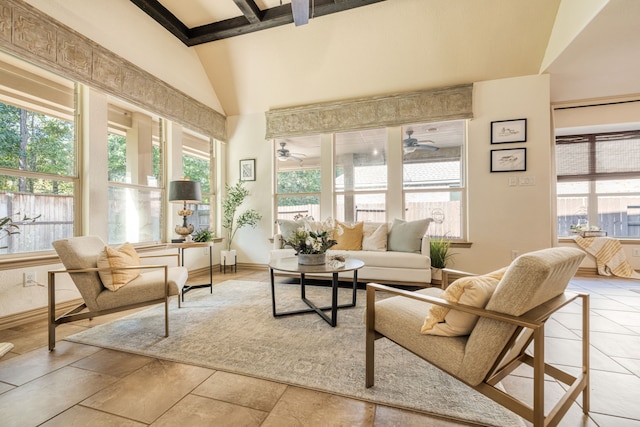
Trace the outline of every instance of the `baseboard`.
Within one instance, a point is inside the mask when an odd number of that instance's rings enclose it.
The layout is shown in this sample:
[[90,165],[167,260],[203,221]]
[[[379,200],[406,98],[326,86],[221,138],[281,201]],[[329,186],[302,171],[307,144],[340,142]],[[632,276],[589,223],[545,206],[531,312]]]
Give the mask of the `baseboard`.
[[[0,330],[6,329],[37,321],[46,321],[48,314],[48,306],[38,308],[14,314],[8,316],[0,317]],[[56,305],[56,312],[57,314],[74,308],[83,302],[82,298],[68,301]]]

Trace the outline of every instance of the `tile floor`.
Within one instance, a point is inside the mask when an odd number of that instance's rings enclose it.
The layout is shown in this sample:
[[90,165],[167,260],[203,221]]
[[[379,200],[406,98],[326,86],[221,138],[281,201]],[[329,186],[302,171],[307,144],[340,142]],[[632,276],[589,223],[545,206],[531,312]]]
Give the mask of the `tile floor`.
[[[122,313],[57,327],[58,342],[54,353],[47,352],[46,323],[38,322],[0,331],[0,342],[12,342],[16,347],[0,360],[0,426],[11,426],[229,426],[460,426],[468,424],[449,421],[421,414],[224,372],[63,341],[64,337],[123,315]],[[575,403],[560,426],[640,426],[640,281],[591,277],[574,278],[570,288],[591,293],[591,334],[592,344],[591,411],[588,417],[583,415],[579,406]],[[548,340],[546,346],[549,360],[560,365],[576,365],[565,356],[579,348],[580,321],[577,307],[570,306],[555,316],[547,328]],[[531,395],[531,383],[526,369],[520,369],[503,383],[508,392],[526,397]],[[247,270],[231,274],[215,274],[214,283],[230,279],[268,281],[268,271]],[[547,381],[547,397],[552,398],[560,391],[559,383]]]

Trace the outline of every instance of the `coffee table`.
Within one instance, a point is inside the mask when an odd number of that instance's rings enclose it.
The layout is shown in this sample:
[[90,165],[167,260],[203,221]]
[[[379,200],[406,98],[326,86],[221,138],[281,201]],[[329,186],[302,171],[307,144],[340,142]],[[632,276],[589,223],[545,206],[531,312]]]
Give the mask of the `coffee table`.
[[[295,315],[315,312],[323,319],[333,327],[337,325],[337,309],[352,307],[356,306],[357,276],[357,270],[364,266],[364,262],[360,260],[351,258],[346,258],[344,266],[337,268],[333,268],[329,264],[315,265],[299,265],[297,257],[288,257],[274,260],[269,263],[271,284],[273,317],[277,317]],[[274,270],[292,273],[300,274],[301,299],[310,309],[306,309],[283,312],[277,312],[276,307],[276,299],[274,281]],[[332,273],[332,301],[330,306],[318,307],[311,301],[306,298],[305,289],[305,275],[308,274],[327,273]],[[338,305],[338,273],[347,271],[353,271],[352,299],[351,303]],[[323,312],[331,309],[331,318]]]

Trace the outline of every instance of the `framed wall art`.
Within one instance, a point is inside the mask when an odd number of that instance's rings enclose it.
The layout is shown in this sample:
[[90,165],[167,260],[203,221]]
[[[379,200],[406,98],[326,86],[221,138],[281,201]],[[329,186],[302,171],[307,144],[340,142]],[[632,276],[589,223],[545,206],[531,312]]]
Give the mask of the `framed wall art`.
[[526,142],[527,134],[527,119],[517,119],[515,120],[511,120],[495,121],[491,122],[491,144]]
[[517,148],[513,149],[491,150],[491,172],[503,172],[526,171],[526,148]]
[[256,181],[255,163],[255,159],[244,159],[240,161],[240,181]]

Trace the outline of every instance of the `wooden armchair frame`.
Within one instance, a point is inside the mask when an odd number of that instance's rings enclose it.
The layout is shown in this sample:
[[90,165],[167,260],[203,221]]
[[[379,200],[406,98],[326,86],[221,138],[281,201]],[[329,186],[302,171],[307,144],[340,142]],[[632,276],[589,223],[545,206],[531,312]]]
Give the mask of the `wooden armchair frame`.
[[[374,358],[375,340],[386,337],[375,330],[375,313],[376,291],[383,291],[399,296],[414,299],[515,325],[516,329],[489,372],[480,384],[473,385],[451,373],[447,373],[537,426],[556,426],[582,391],[582,410],[585,415],[589,410],[589,294],[566,292],[534,308],[521,316],[512,316],[497,312],[451,302],[443,299],[413,292],[396,289],[388,286],[369,283],[367,287],[366,328],[366,387],[372,387],[374,383]],[[582,366],[581,373],[575,377],[545,362],[544,351],[545,324],[552,314],[577,299],[582,299]],[[523,362],[533,368],[533,407],[499,389],[495,386]],[[544,377],[545,373],[569,387],[545,418],[544,411]],[[526,354],[526,350],[533,342],[533,355]],[[452,275],[459,276],[470,274],[452,270]]]

